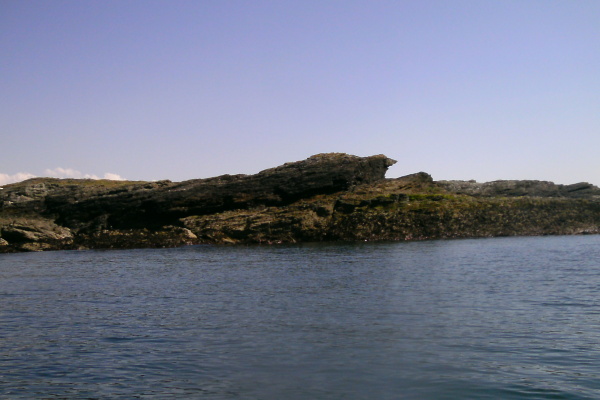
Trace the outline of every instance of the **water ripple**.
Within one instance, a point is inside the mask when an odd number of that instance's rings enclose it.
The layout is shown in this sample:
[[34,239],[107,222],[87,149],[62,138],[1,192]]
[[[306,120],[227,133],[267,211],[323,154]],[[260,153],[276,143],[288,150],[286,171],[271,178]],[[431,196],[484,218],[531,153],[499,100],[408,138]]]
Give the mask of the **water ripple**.
[[400,243],[235,247],[202,246],[160,250],[94,251],[1,255],[0,265],[0,397],[11,399],[326,399],[600,399],[600,382],[596,367],[600,354],[600,338],[597,333],[599,307],[598,236],[576,237],[514,238]]

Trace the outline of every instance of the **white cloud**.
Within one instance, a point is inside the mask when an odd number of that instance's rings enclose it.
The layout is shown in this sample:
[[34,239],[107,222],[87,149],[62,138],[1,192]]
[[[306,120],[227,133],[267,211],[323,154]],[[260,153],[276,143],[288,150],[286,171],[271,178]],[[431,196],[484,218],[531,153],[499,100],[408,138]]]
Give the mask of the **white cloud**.
[[35,175],[25,172],[20,172],[12,175],[0,173],[0,185],[4,185],[12,183],[18,182],[35,177]]
[[[43,176],[47,177],[62,178],[87,179],[96,179],[119,180],[124,180],[124,178],[117,174],[113,173],[106,173],[101,177],[91,174],[86,174],[74,169],[58,167],[54,169],[45,169]],[[20,173],[10,174],[0,173],[0,186],[12,183],[20,182],[32,178],[39,176],[26,172],[18,172]]]
[[63,178],[86,179],[97,179],[120,180],[125,180],[120,175],[112,173],[105,173],[103,177],[91,174],[85,174],[77,170],[69,168],[58,167],[54,169],[46,169],[44,172],[45,175],[49,177]]
[[111,173],[105,173],[104,175],[104,179],[113,180],[124,180],[124,178],[117,174]]
[[95,175],[83,174],[82,172],[69,168],[58,167],[54,169],[48,169],[44,170],[44,175],[49,177],[62,178],[71,178],[80,179],[84,178],[93,179],[99,179],[99,177]]

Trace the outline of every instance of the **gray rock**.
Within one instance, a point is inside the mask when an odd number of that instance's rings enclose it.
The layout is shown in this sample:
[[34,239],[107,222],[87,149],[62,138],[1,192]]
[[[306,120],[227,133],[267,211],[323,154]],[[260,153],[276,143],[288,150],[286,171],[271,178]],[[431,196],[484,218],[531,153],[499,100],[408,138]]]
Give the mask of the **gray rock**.
[[576,198],[600,196],[600,188],[585,182],[569,185],[562,185],[547,181],[527,180],[498,180],[493,182],[479,183],[472,181],[437,181],[437,184],[449,191],[454,193],[474,196],[491,197],[503,196],[508,197],[518,197],[522,196],[541,197],[559,197]]
[[367,184],[384,180],[386,171],[395,161],[383,155],[360,157],[339,153],[327,153],[313,156],[303,161],[288,163],[278,167],[265,170],[253,175],[226,175],[214,178],[193,180],[177,183],[169,183],[146,190],[134,189],[114,194],[94,196],[77,202],[54,202],[50,199],[46,199],[47,211],[59,216],[58,221],[62,224],[75,229],[93,230],[104,229],[156,228],[167,225],[176,225],[179,219],[191,215],[205,215],[229,210],[244,209],[260,206],[282,206],[304,198],[320,194],[328,194],[349,189],[352,185]]
[[42,220],[28,220],[7,225],[0,228],[0,233],[3,239],[9,243],[19,243],[45,241],[63,241],[72,238],[72,232],[67,228],[59,226],[50,221]]
[[170,181],[148,182],[125,182],[40,178],[4,186],[0,192],[0,253],[57,249],[170,247],[202,243],[290,243],[307,241],[356,240],[404,240],[515,235],[600,233],[600,189],[587,183],[560,185],[543,181],[499,181],[484,183],[472,181],[434,181],[429,174],[421,172],[394,179],[385,179],[386,169],[396,162],[384,156],[360,157],[339,153],[328,153],[265,170],[253,175],[230,175],[175,183]]

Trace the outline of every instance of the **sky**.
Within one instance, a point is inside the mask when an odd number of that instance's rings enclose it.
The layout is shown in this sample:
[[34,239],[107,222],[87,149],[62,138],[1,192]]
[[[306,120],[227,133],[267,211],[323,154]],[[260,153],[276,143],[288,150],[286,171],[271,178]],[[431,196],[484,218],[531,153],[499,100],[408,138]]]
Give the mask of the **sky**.
[[534,179],[566,184],[583,181],[600,184],[600,0],[199,0],[0,0],[0,185],[36,176],[179,181],[228,174],[249,174],[324,152],[341,152],[363,156],[383,154],[399,162],[388,170],[389,179],[424,170],[436,180],[463,180]]

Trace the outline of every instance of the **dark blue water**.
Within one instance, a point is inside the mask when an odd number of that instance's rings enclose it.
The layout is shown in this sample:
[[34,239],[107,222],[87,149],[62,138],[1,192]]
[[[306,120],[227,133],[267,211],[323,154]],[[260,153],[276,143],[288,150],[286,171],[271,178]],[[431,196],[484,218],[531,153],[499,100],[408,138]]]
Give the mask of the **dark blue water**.
[[201,246],[160,250],[54,252],[0,255],[0,399],[490,399],[600,399],[600,236],[566,237],[515,238],[397,243],[336,244],[260,247],[221,247]]

